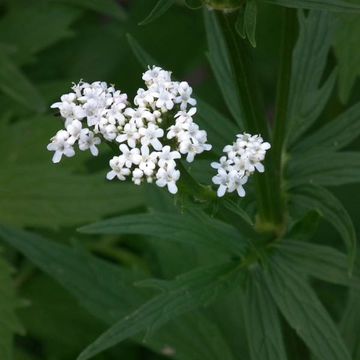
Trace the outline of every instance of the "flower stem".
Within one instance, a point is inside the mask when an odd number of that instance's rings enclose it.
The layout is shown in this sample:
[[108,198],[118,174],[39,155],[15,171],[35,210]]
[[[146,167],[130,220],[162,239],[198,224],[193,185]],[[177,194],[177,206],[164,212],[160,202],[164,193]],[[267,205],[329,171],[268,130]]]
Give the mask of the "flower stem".
[[[242,113],[241,115],[244,121],[246,128],[245,130],[255,134],[261,134],[267,141],[270,137],[270,133],[261,98],[261,92],[258,88],[252,68],[252,63],[250,53],[250,47],[246,41],[242,40],[236,31],[235,25],[237,12],[232,12],[228,13],[222,12],[217,12],[217,18],[222,29],[229,56],[231,65],[238,91],[240,106]],[[277,232],[277,228],[281,221],[282,216],[281,211],[277,205],[278,202],[272,189],[273,184],[272,175],[272,165],[273,163],[271,151],[270,151],[265,162],[266,173],[262,174],[255,174],[254,176],[258,206],[258,227],[259,231],[272,232]]]
[[283,183],[284,179],[285,152],[286,130],[287,118],[291,76],[292,53],[296,37],[297,25],[295,9],[284,8],[282,16],[282,35],[280,51],[280,62],[278,79],[276,111],[275,122],[272,141],[273,145],[273,167],[274,185],[273,190],[278,201],[278,206],[282,215],[282,223],[286,222],[286,203]]

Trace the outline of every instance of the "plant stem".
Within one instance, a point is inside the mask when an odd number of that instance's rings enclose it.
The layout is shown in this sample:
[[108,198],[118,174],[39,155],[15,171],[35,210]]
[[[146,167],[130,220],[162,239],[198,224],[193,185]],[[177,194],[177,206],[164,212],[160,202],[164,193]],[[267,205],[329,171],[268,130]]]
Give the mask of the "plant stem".
[[283,182],[284,180],[285,151],[287,115],[292,67],[292,53],[296,37],[297,26],[296,17],[296,11],[285,7],[283,10],[281,49],[280,47],[280,62],[278,79],[275,123],[272,140],[273,146],[272,155],[273,153],[273,167],[274,185],[273,190],[278,201],[278,206],[282,216],[282,222],[286,221],[286,205]]
[[[235,26],[237,12],[226,13],[218,12],[217,17],[223,33],[230,59],[232,70],[237,84],[240,106],[245,124],[246,130],[254,134],[261,134],[266,140],[270,138],[268,123],[265,116],[261,99],[261,95],[256,83],[251,64],[250,48],[246,40],[242,40],[236,31]],[[272,156],[271,150],[265,162],[265,166],[267,170],[264,174],[255,174],[254,176],[258,205],[258,229],[261,231],[277,232],[277,228],[281,222],[282,216],[281,211],[278,207],[278,202],[272,190],[273,183],[272,176]]]

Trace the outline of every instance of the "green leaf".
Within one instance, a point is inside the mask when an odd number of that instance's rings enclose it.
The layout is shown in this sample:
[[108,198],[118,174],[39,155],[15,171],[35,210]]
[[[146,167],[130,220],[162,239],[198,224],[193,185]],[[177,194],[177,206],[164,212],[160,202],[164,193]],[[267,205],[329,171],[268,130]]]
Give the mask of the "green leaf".
[[4,168],[0,175],[0,222],[8,224],[26,226],[42,226],[55,228],[59,226],[78,225],[86,222],[99,220],[104,215],[127,210],[141,206],[143,202],[142,191],[131,184],[110,183],[104,179],[104,173],[96,174],[76,175],[64,169],[56,167],[49,162],[49,164],[37,165],[25,165],[19,164]]
[[66,4],[70,6],[74,6],[95,11],[100,13],[114,18],[118,20],[125,20],[127,17],[127,15],[121,6],[114,0],[49,0],[55,2],[62,3]]
[[50,241],[36,234],[5,226],[0,226],[0,238],[23,254],[32,262],[70,291],[81,304],[89,311],[104,322],[111,323],[117,318],[124,316],[130,309],[142,303],[144,299],[144,292],[134,291],[133,282],[143,279],[143,275],[108,263],[93,257],[84,252]]
[[218,84],[222,93],[225,102],[229,111],[241,129],[244,129],[243,119],[241,118],[242,114],[239,103],[238,96],[238,91],[234,77],[234,75],[229,58],[228,50],[221,30],[214,13],[205,9],[204,14],[205,26],[207,35],[208,49],[209,49],[208,58]]
[[245,19],[245,11],[244,7],[243,7],[239,9],[239,11],[237,19],[235,25],[236,30],[242,39],[246,39]]
[[345,104],[348,100],[356,80],[360,75],[360,52],[357,45],[360,34],[360,26],[359,15],[343,15],[338,17],[338,21],[334,39],[334,48],[339,68],[339,93],[341,101]]
[[15,334],[23,334],[24,330],[19,321],[15,312],[17,306],[18,300],[16,296],[11,275],[12,271],[7,262],[0,256],[0,332],[0,352],[2,360],[13,360],[13,338]]
[[334,226],[341,236],[345,244],[348,251],[348,262],[351,270],[356,257],[356,233],[351,219],[348,213],[339,200],[327,190],[321,187],[315,186],[303,186],[292,190],[294,191],[291,197],[291,201],[295,204],[299,204],[308,209],[316,209],[324,218],[324,219]]
[[295,271],[278,256],[273,259],[268,270],[265,275],[268,288],[281,312],[289,324],[303,340],[317,359],[322,360],[350,360],[351,358],[345,345],[338,332],[337,328],[312,289],[302,277],[301,274]]
[[295,241],[290,237],[279,243],[278,247],[284,256],[289,260],[288,264],[297,268],[297,270],[316,278],[324,281],[336,284],[348,286],[360,289],[360,277],[357,271],[353,274],[349,276],[348,267],[348,263],[346,255],[331,247],[303,242],[299,241]]
[[158,64],[156,60],[151,57],[145,50],[137,41],[137,40],[130,35],[131,34],[127,34],[126,36],[131,49],[133,52],[136,58],[145,71],[149,65],[154,65]]
[[237,230],[233,227],[225,223],[205,215],[203,216],[158,213],[151,213],[149,214],[143,214],[127,215],[103,221],[80,228],[79,231],[90,234],[140,234],[150,236],[167,241],[172,241],[184,243],[193,246],[199,245],[218,250],[237,254],[241,254],[245,251],[246,243]]
[[341,12],[360,12],[360,5],[355,4],[348,1],[340,0],[261,0],[272,4],[279,5],[293,8],[308,9],[313,9],[330,11]]
[[157,4],[155,6],[150,13],[143,21],[138,24],[141,25],[145,25],[155,20],[165,13],[171,6],[173,6],[176,1],[177,0],[158,0]]
[[[35,234],[0,225],[0,236],[4,241],[18,250],[37,266],[65,287],[78,301],[82,306],[104,323],[110,325],[136,308],[149,299],[148,292],[139,287],[134,287],[135,282],[144,279],[144,275],[136,271],[130,271],[125,268],[113,265],[89,255],[85,252],[55,243]],[[171,324],[159,330],[144,343],[143,337],[135,338],[137,342],[161,353],[170,343],[176,350],[176,358],[180,360],[233,360],[221,334],[201,313],[195,313],[190,316],[183,316]],[[220,347],[214,348],[213,337],[219,340],[215,343]],[[193,338],[199,340],[194,343]]]
[[45,104],[43,99],[36,88],[30,81],[17,67],[5,54],[0,54],[0,91],[4,93],[11,98],[17,102],[23,105],[32,110],[39,111],[43,111],[45,108]]
[[323,110],[330,96],[336,80],[336,70],[332,73],[320,88],[320,84],[327,61],[328,54],[331,47],[332,31],[332,17],[328,12],[310,11],[306,17],[302,11],[298,11],[298,15],[300,26],[300,32],[298,41],[294,50],[293,56],[292,71],[290,83],[290,91],[288,109],[288,139],[289,145],[293,144],[316,120]]
[[288,169],[289,187],[293,187],[304,184],[313,184],[329,186],[334,186],[352,183],[356,183],[360,182],[360,152],[344,152],[336,153],[321,149],[320,151],[314,151],[299,155],[290,161]]
[[69,27],[81,16],[81,11],[57,4],[46,4],[43,2],[32,2],[30,6],[17,6],[0,19],[0,41],[13,46],[15,50],[12,54],[12,58],[16,64],[22,64],[33,61],[33,57],[41,51],[65,38],[72,36],[73,32]]
[[333,120],[322,127],[314,133],[304,138],[295,146],[294,151],[301,154],[301,156],[306,152],[315,152],[317,148],[322,148],[335,151],[342,148],[349,144],[360,135],[360,102],[350,108]]
[[320,213],[315,210],[311,210],[305,214],[304,217],[292,224],[292,225],[289,231],[286,235],[286,237],[292,240],[303,241],[310,241],[313,237],[318,227],[320,218]]
[[126,339],[127,338],[133,336],[143,330],[151,331],[184,313],[201,306],[207,305],[214,301],[219,295],[225,293],[233,288],[233,284],[238,282],[241,274],[242,276],[241,268],[238,263],[228,263],[220,265],[197,269],[191,272],[178,277],[175,281],[169,282],[162,281],[156,284],[161,286],[162,293],[143,305],[138,309],[118,322],[109,329],[83,351],[78,358],[78,360],[86,360]]
[[249,0],[246,2],[245,9],[244,20],[247,37],[251,45],[255,48],[256,46],[256,42],[255,35],[256,31],[257,13],[257,0]]
[[248,278],[247,289],[243,303],[243,309],[246,326],[248,341],[252,360],[286,360],[287,358],[281,331],[281,325],[276,306],[261,277],[259,276],[258,271],[253,271],[252,276]]
[[340,323],[340,327],[342,335],[348,347],[352,351],[352,360],[360,360],[360,314],[358,310],[360,306],[360,292],[357,290],[352,290],[349,295],[347,304],[345,309]]

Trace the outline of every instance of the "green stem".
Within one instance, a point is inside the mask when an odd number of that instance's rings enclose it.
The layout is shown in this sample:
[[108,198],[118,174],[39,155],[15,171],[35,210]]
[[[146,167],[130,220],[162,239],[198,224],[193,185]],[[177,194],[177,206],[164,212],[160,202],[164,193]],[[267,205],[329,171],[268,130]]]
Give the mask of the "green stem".
[[282,35],[280,53],[280,61],[278,81],[276,110],[275,123],[272,142],[273,146],[272,152],[273,156],[273,179],[273,190],[278,201],[278,206],[282,216],[281,222],[284,223],[286,219],[286,203],[283,184],[284,178],[285,149],[285,143],[287,127],[287,113],[288,107],[292,65],[292,53],[296,37],[297,26],[296,17],[296,11],[292,9],[283,8]]
[[[237,33],[235,27],[237,12],[227,13],[217,12],[219,23],[222,28],[229,55],[233,73],[237,84],[240,106],[245,124],[246,130],[254,134],[261,134],[267,141],[270,137],[268,123],[266,119],[261,98],[261,93],[258,88],[252,68],[250,52],[250,48],[247,42],[242,40]],[[277,207],[277,203],[272,190],[272,182],[271,178],[272,174],[272,157],[270,151],[265,162],[265,166],[267,170],[264,174],[255,174],[254,176],[258,206],[258,228],[260,231],[275,232],[278,225],[281,221],[281,210]]]

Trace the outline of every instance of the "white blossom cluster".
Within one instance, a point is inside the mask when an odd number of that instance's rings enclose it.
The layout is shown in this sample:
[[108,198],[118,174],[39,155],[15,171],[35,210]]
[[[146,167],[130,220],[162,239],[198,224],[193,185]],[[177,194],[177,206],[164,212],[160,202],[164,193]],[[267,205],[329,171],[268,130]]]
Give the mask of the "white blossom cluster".
[[110,141],[114,140],[118,132],[118,126],[125,123],[125,118],[123,111],[127,105],[127,95],[115,90],[113,86],[109,86],[104,82],[95,82],[91,84],[82,81],[72,87],[72,92],[61,96],[61,101],[55,103],[50,107],[59,109],[61,115],[65,121],[65,129],[59,130],[53,138],[47,149],[54,152],[53,159],[54,164],[60,162],[63,155],[70,157],[75,155],[74,147],[76,143],[81,151],[89,150],[95,156],[99,155],[97,145],[101,144],[101,139],[96,135],[101,134],[105,139]]
[[195,156],[211,149],[211,145],[207,143],[207,133],[194,122],[193,117],[196,113],[196,100],[192,97],[192,89],[187,82],[171,81],[171,73],[158,67],[149,68],[142,77],[147,87],[138,89],[133,108],[127,101],[127,95],[104,83],[97,82],[90,84],[82,82],[72,88],[73,92],[62,96],[61,101],[52,105],[53,108],[59,108],[61,116],[65,119],[65,130],[60,130],[51,140],[47,150],[54,151],[53,162],[59,162],[63,155],[70,157],[75,155],[74,145],[77,141],[80,151],[89,149],[95,157],[98,153],[96,146],[101,142],[99,135],[109,142],[115,142],[119,146],[120,154],[112,158],[109,163],[111,168],[107,175],[107,179],[111,180],[115,178],[122,180],[129,178],[138,185],[144,181],[155,182],[159,187],[167,187],[170,193],[176,193],[178,189],[176,183],[180,177],[180,172],[177,168],[176,160],[184,156],[188,162],[192,162]]
[[219,161],[211,163],[212,168],[217,169],[217,175],[212,178],[213,183],[219,186],[216,194],[220,197],[224,196],[226,192],[230,193],[236,191],[240,197],[245,197],[245,192],[243,185],[247,183],[249,176],[253,174],[255,171],[262,172],[265,170],[262,162],[265,158],[266,152],[271,146],[268,142],[264,142],[261,136],[244,133],[242,134],[238,134],[235,142],[231,145],[225,146],[223,150],[226,155],[221,157]]

